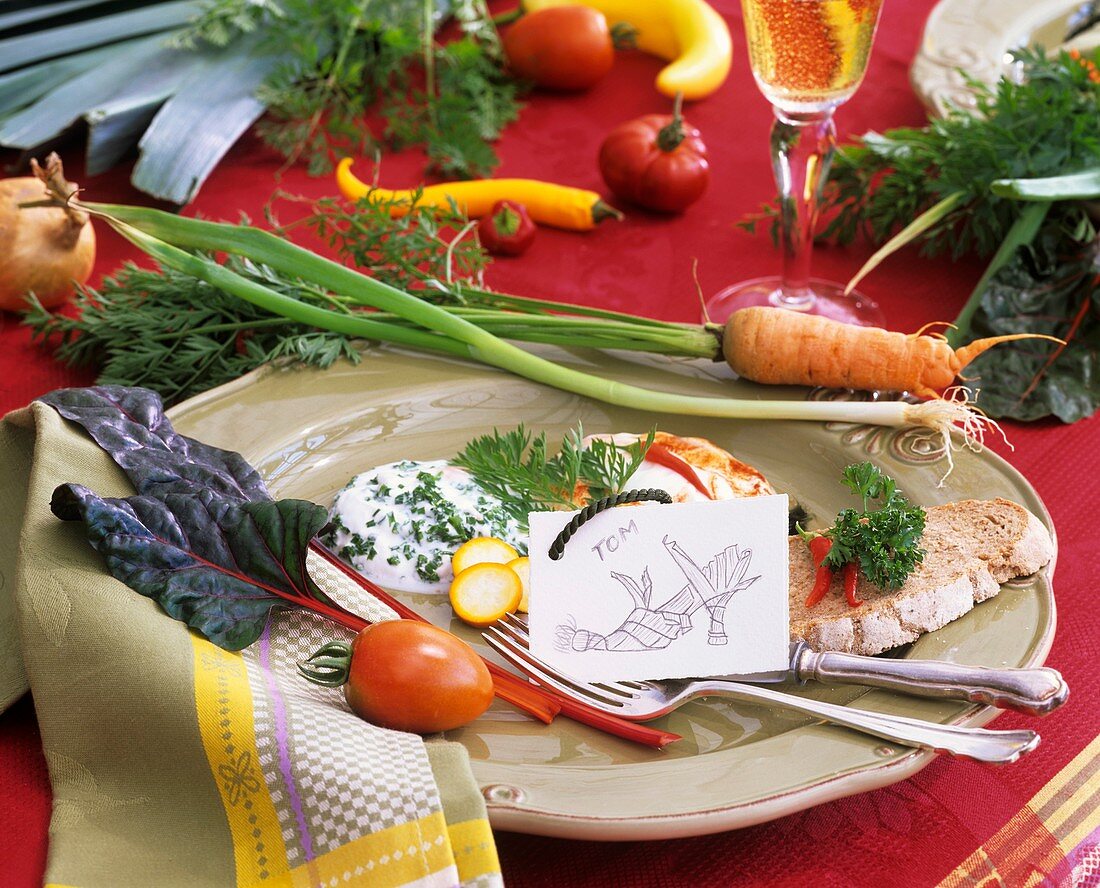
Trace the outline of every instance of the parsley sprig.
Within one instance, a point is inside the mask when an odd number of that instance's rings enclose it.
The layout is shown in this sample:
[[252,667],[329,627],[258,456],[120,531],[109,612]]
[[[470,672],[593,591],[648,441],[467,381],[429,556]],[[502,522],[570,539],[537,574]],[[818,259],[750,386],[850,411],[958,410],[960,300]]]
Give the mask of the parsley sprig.
[[[919,545],[925,526],[925,511],[912,503],[897,489],[896,482],[871,463],[848,465],[844,471],[843,483],[862,501],[861,509],[844,509],[838,514],[835,526],[824,534],[832,540],[832,545],[823,563],[835,571],[852,561],[857,561],[864,576],[875,585],[888,590],[900,589],[909,575],[923,560],[925,552]],[[874,502],[880,503],[878,509],[870,509]]]
[[517,520],[526,526],[528,512],[543,509],[572,509],[578,506],[573,497],[579,483],[587,486],[587,502],[620,492],[627,481],[640,466],[654,438],[653,430],[644,438],[623,446],[598,437],[586,443],[581,425],[565,435],[558,453],[551,454],[545,432],[535,436],[521,424],[515,429],[505,432],[496,431],[472,440],[452,462],[468,470],[483,489],[497,497]]

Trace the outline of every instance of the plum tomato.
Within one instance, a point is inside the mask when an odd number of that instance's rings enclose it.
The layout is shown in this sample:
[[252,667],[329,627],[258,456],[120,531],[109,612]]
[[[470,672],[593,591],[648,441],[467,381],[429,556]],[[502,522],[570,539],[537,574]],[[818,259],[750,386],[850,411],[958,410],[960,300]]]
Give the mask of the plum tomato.
[[331,687],[343,686],[348,705],[360,718],[382,727],[424,734],[454,729],[473,721],[489,707],[494,695],[493,680],[484,662],[469,645],[449,632],[427,623],[402,619],[373,624],[362,630],[350,645],[343,642],[329,642],[298,667],[306,679]]

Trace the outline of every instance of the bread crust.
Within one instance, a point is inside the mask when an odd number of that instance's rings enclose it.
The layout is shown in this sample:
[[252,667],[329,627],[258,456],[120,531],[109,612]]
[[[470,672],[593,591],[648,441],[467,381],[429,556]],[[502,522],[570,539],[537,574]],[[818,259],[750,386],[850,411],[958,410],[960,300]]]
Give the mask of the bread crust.
[[929,508],[921,545],[926,550],[925,559],[898,591],[887,592],[861,579],[856,594],[865,601],[859,608],[848,607],[837,577],[824,600],[808,611],[803,604],[813,584],[814,569],[806,544],[797,537],[790,538],[790,575],[791,639],[804,639],[811,648],[871,655],[905,644],[960,617],[980,602],[996,596],[1005,581],[1033,574],[1052,560],[1055,546],[1047,529],[1036,516],[1018,504],[1000,498],[988,501],[968,500]]
[[[707,491],[710,499],[720,500],[741,497],[771,495],[775,492],[764,475],[754,467],[737,459],[727,451],[707,439],[696,437],[683,437],[659,431],[654,434],[654,442],[693,468],[699,482]],[[608,439],[621,446],[640,440],[645,436],[628,433],[620,433],[613,435],[589,436],[588,440],[598,437]],[[580,507],[588,502],[588,486],[581,481],[574,489],[573,500]],[[691,497],[684,492],[673,496],[675,501],[687,501]]]

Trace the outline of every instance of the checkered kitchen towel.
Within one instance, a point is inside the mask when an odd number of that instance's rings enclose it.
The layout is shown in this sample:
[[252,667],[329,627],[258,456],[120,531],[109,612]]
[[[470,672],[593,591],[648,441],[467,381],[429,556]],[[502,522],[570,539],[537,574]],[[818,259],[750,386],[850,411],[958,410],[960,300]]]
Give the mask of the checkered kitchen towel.
[[[126,496],[133,491],[124,475],[92,441],[41,403],[0,422],[0,687],[5,705],[18,695],[25,674],[34,695],[54,796],[46,884],[61,886],[372,886],[497,886],[502,880],[485,808],[461,746],[370,726],[349,712],[340,692],[311,685],[298,677],[294,665],[326,641],[349,634],[309,614],[283,612],[271,620],[261,640],[240,654],[225,652],[164,614],[157,605],[110,577],[78,525],[57,521],[48,508],[56,484],[76,479],[105,496]],[[394,616],[318,558],[310,572],[330,595],[370,620]]]

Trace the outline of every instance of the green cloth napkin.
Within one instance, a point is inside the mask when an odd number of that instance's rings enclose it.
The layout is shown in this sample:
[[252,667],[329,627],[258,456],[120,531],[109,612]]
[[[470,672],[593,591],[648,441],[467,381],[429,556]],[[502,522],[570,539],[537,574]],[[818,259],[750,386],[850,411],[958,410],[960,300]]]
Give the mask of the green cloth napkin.
[[[371,726],[350,713],[340,692],[312,685],[296,676],[295,664],[327,640],[350,636],[312,613],[279,612],[259,641],[240,654],[220,650],[109,575],[77,523],[61,522],[48,509],[57,484],[76,481],[107,497],[134,493],[123,473],[87,436],[38,402],[0,421],[0,709],[31,687],[54,795],[46,884],[62,886],[321,886],[494,886],[503,884],[484,805],[462,746]],[[372,621],[395,616],[318,559],[309,566],[321,588]]]

